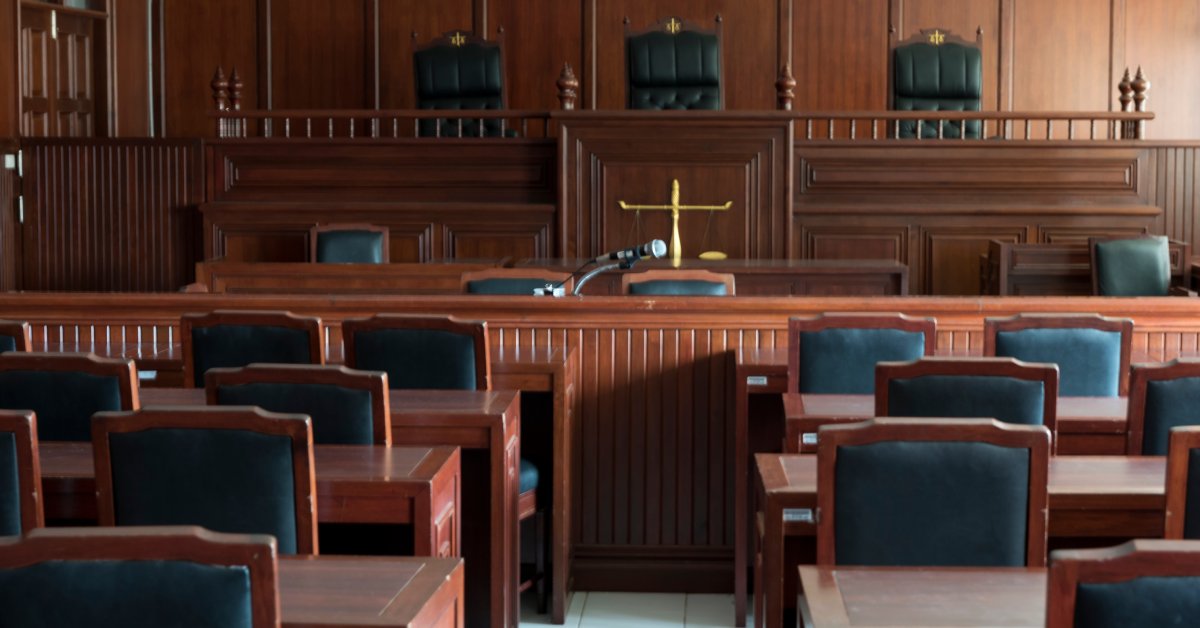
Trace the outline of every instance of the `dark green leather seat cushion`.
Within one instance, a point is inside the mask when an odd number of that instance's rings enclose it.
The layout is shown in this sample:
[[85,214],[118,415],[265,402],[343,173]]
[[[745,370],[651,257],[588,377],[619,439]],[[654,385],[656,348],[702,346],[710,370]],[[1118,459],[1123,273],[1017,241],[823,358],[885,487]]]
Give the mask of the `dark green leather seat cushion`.
[[686,31],[674,35],[663,32],[654,32],[627,38],[628,105],[630,109],[682,109],[721,110],[720,89],[720,50],[716,35]]
[[5,628],[157,628],[186,626],[190,628],[252,628],[252,610],[249,569],[243,566],[213,566],[181,561],[72,561],[53,560],[21,568],[0,570],[0,607]]
[[1170,263],[1167,237],[1159,237],[1109,241],[1096,243],[1095,259],[1099,293],[1106,296],[1166,296],[1170,287]]
[[240,367],[256,363],[307,364],[311,362],[309,333],[304,330],[262,325],[218,325],[209,327],[192,328],[192,346],[194,373],[194,386],[204,388],[204,375],[210,368],[229,367]]
[[1077,586],[1074,625],[1079,628],[1162,628],[1172,626],[1200,626],[1200,576],[1183,577],[1141,577],[1122,582],[1110,583],[1082,583]]
[[315,444],[348,444],[369,445],[374,444],[374,425],[371,391],[321,384],[276,383],[254,383],[234,386],[220,386],[217,391],[218,405],[257,406],[271,412],[307,414],[312,418],[313,439]]
[[16,440],[13,432],[0,432],[0,536],[18,536],[22,533],[21,518],[21,495],[19,469],[17,459]]
[[359,230],[321,231],[317,237],[317,245],[316,262],[325,263],[341,263],[380,264],[387,263],[383,256],[383,244],[384,234],[376,231]]
[[844,446],[838,448],[835,485],[836,562],[842,565],[923,566],[1023,566],[1026,561],[1029,476],[1029,450],[981,443],[949,442],[886,442],[859,446]]
[[[980,49],[951,43],[936,46],[926,43],[918,43],[897,48],[894,52],[894,109],[901,111],[977,111],[981,109],[982,87],[982,60]],[[960,122],[943,122],[943,138],[961,138]],[[935,139],[938,135],[938,121],[931,120],[923,122],[922,137]],[[916,123],[904,121],[901,125],[900,137],[915,138]],[[965,132],[968,138],[979,138],[981,130],[979,121],[969,121]]]
[[476,389],[474,339],[469,336],[441,330],[413,329],[390,329],[356,333],[354,337],[356,355],[354,369],[387,371],[390,389]]
[[800,392],[822,394],[874,394],[875,364],[886,361],[910,361],[924,357],[925,333],[891,329],[868,329],[838,328],[811,332],[802,332],[800,336],[800,371],[799,378]]
[[1184,539],[1200,539],[1200,450],[1193,449],[1188,452],[1188,466],[1184,528]]
[[490,278],[467,282],[467,293],[483,295],[519,295],[532,296],[535,290],[545,288],[547,280],[536,278]]
[[1200,378],[1191,377],[1168,380],[1148,381],[1145,399],[1142,455],[1167,455],[1170,429],[1177,426],[1190,425],[1200,425]]
[[97,376],[80,372],[48,371],[0,371],[0,408],[18,410],[31,410],[36,413],[39,439],[45,441],[91,441],[91,417],[96,412],[122,410],[119,379],[112,377]]
[[663,296],[727,296],[727,291],[724,283],[713,282],[698,280],[655,280],[629,284],[630,295]]
[[297,550],[296,512],[291,438],[237,430],[152,429],[138,432],[110,434],[116,525],[197,525],[219,532],[275,535],[280,554],[295,554]]
[[1058,364],[1060,373],[1059,394],[1065,396],[1115,397],[1119,395],[1121,368],[1121,333],[1091,329],[1057,329],[1045,328],[1000,332],[996,336],[996,355],[1016,358],[1028,362]]
[[539,472],[536,466],[527,460],[522,458],[519,465],[519,492],[523,493],[537,488],[539,481]]
[[11,351],[16,351],[16,339],[11,336],[0,334],[0,353]]
[[1044,393],[1042,381],[1029,381],[1006,377],[943,375],[934,375],[907,379],[896,379],[889,382],[888,416],[913,417],[991,418],[1006,422],[1029,425],[1043,425]]

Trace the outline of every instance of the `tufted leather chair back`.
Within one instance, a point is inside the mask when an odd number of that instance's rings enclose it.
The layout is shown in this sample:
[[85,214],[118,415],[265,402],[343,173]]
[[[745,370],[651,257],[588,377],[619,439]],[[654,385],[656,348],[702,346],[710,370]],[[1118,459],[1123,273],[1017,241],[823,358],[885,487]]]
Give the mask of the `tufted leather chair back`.
[[720,40],[719,31],[709,32],[690,29],[676,18],[669,18],[656,27],[644,33],[627,35],[626,42],[628,108],[659,110],[719,110],[723,108]]
[[[416,82],[416,105],[418,109],[475,110],[498,110],[506,108],[503,92],[504,76],[500,43],[474,37],[471,33],[451,32],[414,52],[414,74]],[[503,135],[499,121],[484,120],[482,134],[479,120],[438,119],[421,121],[419,131],[422,136],[470,137]]]
[[[981,110],[983,68],[980,48],[966,42],[944,40],[945,34],[939,30],[932,33],[925,31],[911,42],[898,45],[893,52],[893,109],[900,111],[977,111]],[[960,138],[962,131],[960,122],[943,122],[942,134],[943,138]],[[923,122],[921,132],[923,138],[938,138],[938,121],[932,120]],[[913,138],[916,134],[916,122],[906,121],[900,125],[900,137]],[[981,131],[979,121],[966,122],[966,138],[979,138]],[[936,45],[930,41],[942,41]]]

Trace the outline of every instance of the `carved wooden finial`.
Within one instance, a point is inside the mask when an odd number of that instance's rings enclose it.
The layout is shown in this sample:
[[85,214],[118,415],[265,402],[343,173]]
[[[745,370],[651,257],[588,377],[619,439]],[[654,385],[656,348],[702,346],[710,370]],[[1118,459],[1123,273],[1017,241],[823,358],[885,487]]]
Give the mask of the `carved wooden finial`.
[[212,97],[216,107],[217,111],[224,111],[228,110],[228,91],[229,83],[222,68],[219,65],[210,84],[212,91]]
[[1131,77],[1129,69],[1126,68],[1122,79],[1117,86],[1120,93],[1119,101],[1121,104],[1121,111],[1124,112],[1130,111],[1130,105],[1132,102],[1132,98],[1131,94],[1133,90]]
[[234,66],[230,75],[228,83],[229,87],[229,109],[233,111],[241,111],[241,104],[242,92],[244,85],[235,66]]
[[1139,65],[1134,79],[1131,85],[1133,92],[1134,109],[1138,112],[1142,112],[1146,110],[1146,102],[1148,98],[1147,92],[1152,84],[1145,77],[1142,69]]
[[560,101],[562,110],[575,110],[578,96],[579,81],[574,72],[570,64],[566,62],[556,82],[558,89],[558,98]]
[[792,74],[791,63],[786,63],[781,70],[775,85],[777,90],[778,109],[788,111],[792,110],[795,95],[794,92],[796,82]]

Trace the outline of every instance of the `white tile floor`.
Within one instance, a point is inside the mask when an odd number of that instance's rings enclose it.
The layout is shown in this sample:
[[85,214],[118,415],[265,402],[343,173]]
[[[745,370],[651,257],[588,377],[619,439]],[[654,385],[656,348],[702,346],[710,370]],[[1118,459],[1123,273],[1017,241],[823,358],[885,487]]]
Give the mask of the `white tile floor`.
[[[564,628],[609,628],[728,627],[733,625],[733,596],[729,594],[675,594],[653,593],[575,592],[571,599]],[[532,595],[523,597],[522,625],[551,625],[547,616],[537,615]]]

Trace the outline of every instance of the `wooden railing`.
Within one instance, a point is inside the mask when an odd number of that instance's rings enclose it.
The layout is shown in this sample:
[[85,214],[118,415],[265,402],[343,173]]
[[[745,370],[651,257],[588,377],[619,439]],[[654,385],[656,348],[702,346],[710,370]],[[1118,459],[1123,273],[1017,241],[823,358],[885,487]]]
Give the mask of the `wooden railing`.
[[[946,140],[970,142],[985,140],[1107,140],[1140,139],[1142,123],[1154,119],[1153,112],[983,112],[887,111],[883,112],[833,112],[819,113],[797,112],[796,140],[893,140],[902,137],[901,126],[906,127],[910,140]],[[968,133],[961,132],[969,123],[978,123],[978,129]]]

